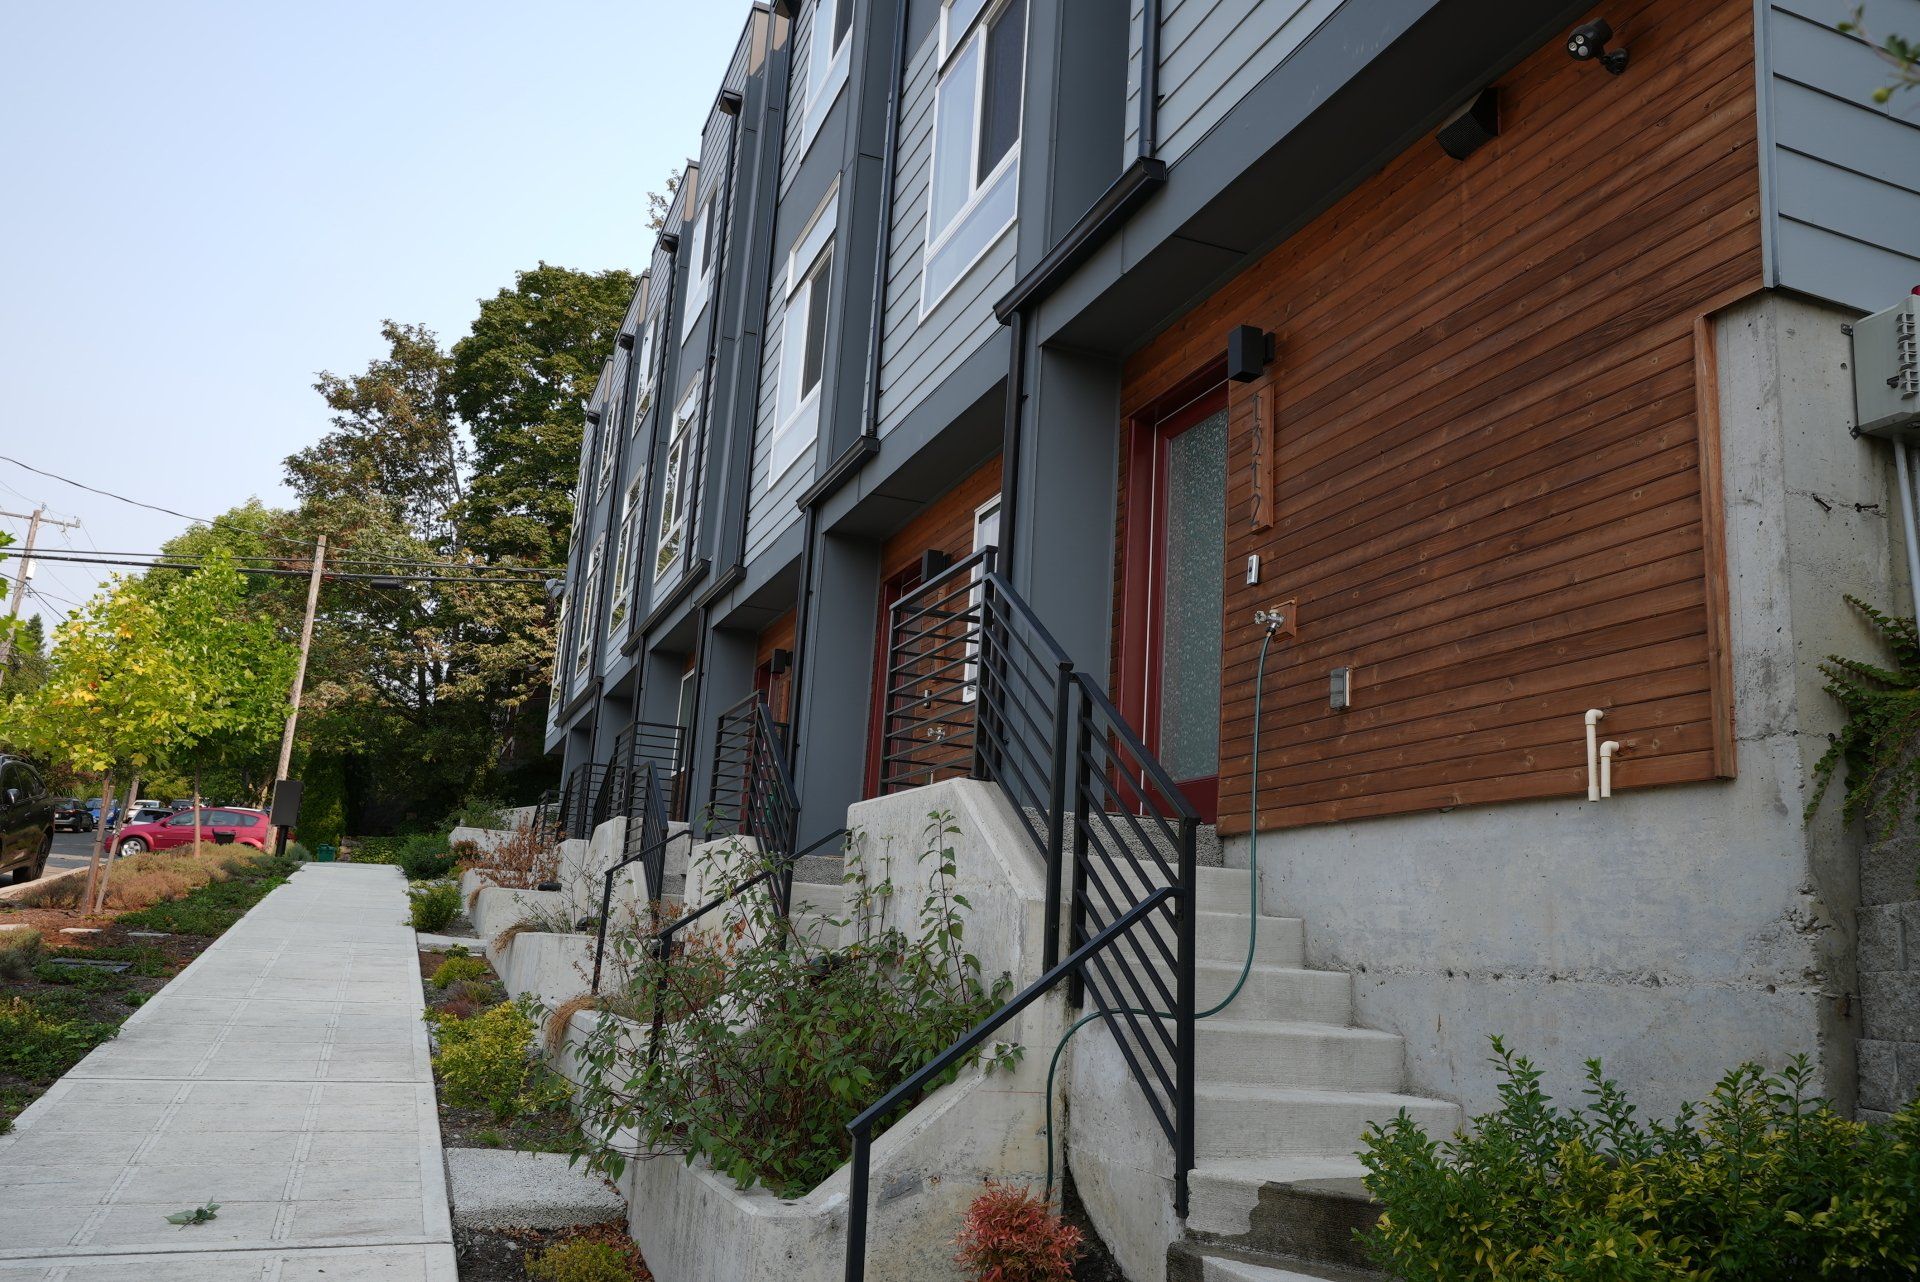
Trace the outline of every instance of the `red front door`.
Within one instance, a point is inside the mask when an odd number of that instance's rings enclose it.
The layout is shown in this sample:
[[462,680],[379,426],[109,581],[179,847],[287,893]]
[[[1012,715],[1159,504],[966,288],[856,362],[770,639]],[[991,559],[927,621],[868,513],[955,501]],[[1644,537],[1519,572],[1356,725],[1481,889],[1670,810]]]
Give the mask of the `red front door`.
[[1121,707],[1204,821],[1217,819],[1225,565],[1225,500],[1228,420],[1226,388],[1221,382],[1163,413],[1135,421],[1129,443],[1121,685]]

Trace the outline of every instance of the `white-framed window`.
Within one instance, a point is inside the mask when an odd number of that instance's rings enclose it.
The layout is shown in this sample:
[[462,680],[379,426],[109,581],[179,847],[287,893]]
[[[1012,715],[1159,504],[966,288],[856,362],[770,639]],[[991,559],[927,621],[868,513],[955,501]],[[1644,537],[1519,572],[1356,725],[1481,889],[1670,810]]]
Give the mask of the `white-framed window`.
[[596,497],[604,495],[613,473],[617,452],[616,415],[611,404],[602,404],[600,411],[600,419],[595,425],[596,445],[599,461],[596,489]]
[[651,381],[654,365],[654,350],[658,335],[659,318],[657,313],[645,323],[637,348],[639,365],[636,386],[638,393],[634,398],[630,430],[637,435],[651,401]]
[[592,622],[597,615],[597,605],[600,595],[605,539],[603,535],[596,539],[589,553],[583,578],[581,608],[578,612],[579,622],[579,634],[575,639],[573,668],[576,679],[587,671],[592,655]]
[[569,597],[563,593],[559,602],[556,616],[555,631],[556,640],[549,696],[549,724],[557,722],[566,691],[566,659],[568,640],[567,630]]
[[941,70],[936,94],[926,245],[923,260],[921,313],[931,310],[1012,225],[1017,213],[1018,176],[1025,63],[1027,0],[948,0],[941,10]]
[[705,307],[710,290],[714,250],[714,200],[709,196],[700,201],[684,242],[684,249],[688,256],[688,278],[682,336],[684,340]]
[[768,444],[768,489],[772,488],[817,439],[827,331],[831,310],[831,283],[839,192],[836,182],[789,255],[787,267],[778,404],[778,421]]
[[617,530],[612,589],[609,611],[609,642],[623,637],[630,616],[633,561],[635,556],[634,533],[645,497],[646,471],[643,467],[629,484],[623,495]]
[[700,411],[700,387],[697,378],[675,412],[664,465],[660,520],[654,572],[657,581],[679,562],[684,548],[691,502],[689,470],[696,439],[695,427]]
[[[974,515],[972,547],[974,554],[999,543],[1001,498],[997,495],[978,507]],[[976,691],[978,642],[970,639],[967,646],[968,659],[962,697],[966,700],[973,700]],[[977,586],[970,593],[970,612],[974,615],[976,628],[981,625],[980,613],[984,600],[983,589]]]
[[813,0],[809,27],[800,155],[805,154],[826,115],[848,80],[850,59],[850,36],[855,0]]

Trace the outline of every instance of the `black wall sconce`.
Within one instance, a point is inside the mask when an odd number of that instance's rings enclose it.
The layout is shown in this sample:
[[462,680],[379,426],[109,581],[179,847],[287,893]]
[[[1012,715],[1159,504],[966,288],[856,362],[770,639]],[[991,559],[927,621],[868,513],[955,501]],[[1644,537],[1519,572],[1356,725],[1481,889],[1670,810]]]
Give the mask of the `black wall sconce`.
[[721,114],[729,116],[738,116],[743,104],[743,97],[739,92],[723,89],[719,93],[716,103],[716,108]]
[[585,416],[588,424],[592,426],[598,426],[602,418],[602,413],[598,410],[588,410]]
[[1609,72],[1616,75],[1623,73],[1628,64],[1629,56],[1625,48],[1609,51],[1605,48],[1615,33],[1608,22],[1601,18],[1574,28],[1567,41],[1567,49],[1570,56],[1577,61],[1598,61]]
[[1499,135],[1498,92],[1494,87],[1484,89],[1450,118],[1435,134],[1436,140],[1447,155],[1458,161],[1464,161],[1475,151]]
[[793,653],[790,649],[782,648],[775,648],[769,658],[768,669],[771,675],[780,675],[785,673],[791,668]]
[[1260,377],[1266,365],[1273,360],[1276,348],[1274,336],[1257,326],[1241,325],[1229,331],[1227,347],[1227,378],[1237,382],[1250,382]]
[[680,241],[679,233],[671,232],[661,232],[659,239],[660,245],[665,252],[671,255],[677,253]]
[[945,550],[935,549],[928,549],[923,552],[920,568],[920,575],[922,582],[931,580],[949,568],[952,563],[952,558]]

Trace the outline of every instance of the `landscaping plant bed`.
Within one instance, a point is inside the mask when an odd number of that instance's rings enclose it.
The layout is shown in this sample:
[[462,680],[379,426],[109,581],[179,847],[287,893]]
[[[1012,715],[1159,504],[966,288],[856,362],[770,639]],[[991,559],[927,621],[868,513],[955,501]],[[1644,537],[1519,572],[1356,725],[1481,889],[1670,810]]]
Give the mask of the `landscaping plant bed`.
[[549,1231],[531,1230],[478,1230],[455,1227],[454,1240],[460,1282],[541,1282],[527,1267],[529,1259],[557,1244],[579,1241],[604,1244],[626,1257],[632,1282],[651,1282],[652,1276],[621,1223],[611,1223]]
[[[436,1094],[444,1146],[570,1153],[578,1149],[578,1128],[570,1108],[562,1099],[533,1108],[515,1108],[505,1119],[484,1107],[457,1107],[449,1102],[447,1083],[436,1065]],[[419,958],[427,1009],[433,1017],[471,1019],[508,1001],[508,993],[478,951],[463,955],[465,960],[485,968],[485,973],[436,985],[434,979],[449,960],[461,954],[422,951]],[[537,1072],[551,1075],[544,1066],[537,1066]]]
[[[73,908],[7,906],[0,915],[0,933],[0,1133],[11,1128],[13,1119],[93,1048],[115,1036],[121,1024],[299,865],[297,861],[262,858],[234,869],[225,880],[206,883],[175,900],[112,916],[91,916]],[[122,963],[124,967],[66,964],[62,962]],[[37,947],[26,941],[37,934]]]

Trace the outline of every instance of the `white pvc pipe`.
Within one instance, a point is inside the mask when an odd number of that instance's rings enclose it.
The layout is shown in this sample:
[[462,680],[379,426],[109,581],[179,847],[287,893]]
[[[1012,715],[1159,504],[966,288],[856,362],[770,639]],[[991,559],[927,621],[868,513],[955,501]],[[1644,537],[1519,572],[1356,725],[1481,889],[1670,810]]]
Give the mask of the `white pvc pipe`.
[[1917,515],[1913,483],[1913,470],[1909,454],[1910,446],[1896,440],[1893,445],[1904,532],[1911,601],[1916,612],[1920,612],[1920,519]]
[[1600,782],[1599,789],[1601,798],[1610,798],[1612,794],[1612,766],[1614,755],[1622,748],[1618,741],[1608,740],[1600,745]]
[[1593,803],[1601,799],[1600,786],[1598,776],[1598,745],[1597,724],[1605,715],[1604,711],[1597,708],[1586,710],[1585,720],[1588,784],[1588,800]]

